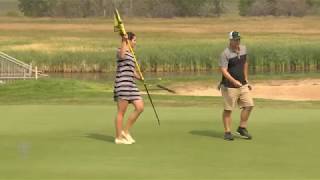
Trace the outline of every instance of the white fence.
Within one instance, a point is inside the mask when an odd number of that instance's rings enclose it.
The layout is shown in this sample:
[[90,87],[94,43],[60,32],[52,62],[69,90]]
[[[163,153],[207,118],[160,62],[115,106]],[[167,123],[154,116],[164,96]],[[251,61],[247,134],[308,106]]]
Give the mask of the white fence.
[[2,52],[0,52],[0,80],[6,80],[25,79],[38,79],[39,75],[43,75],[39,73],[37,67],[34,67],[34,69],[30,63],[30,65],[25,63],[10,56]]

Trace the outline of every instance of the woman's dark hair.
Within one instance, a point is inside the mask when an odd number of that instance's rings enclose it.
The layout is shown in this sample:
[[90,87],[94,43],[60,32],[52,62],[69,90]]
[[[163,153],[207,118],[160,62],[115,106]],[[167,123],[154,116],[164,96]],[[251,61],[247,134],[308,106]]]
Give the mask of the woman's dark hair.
[[133,32],[127,32],[128,38],[130,41],[136,36]]

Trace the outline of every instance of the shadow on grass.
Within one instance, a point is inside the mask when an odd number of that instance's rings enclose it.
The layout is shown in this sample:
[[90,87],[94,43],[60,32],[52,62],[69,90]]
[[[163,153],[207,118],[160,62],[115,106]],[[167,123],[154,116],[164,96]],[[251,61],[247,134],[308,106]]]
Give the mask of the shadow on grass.
[[193,130],[189,132],[190,134],[194,135],[203,136],[212,137],[220,139],[223,139],[223,132],[212,130]]
[[88,133],[90,134],[86,134],[85,137],[93,139],[107,142],[114,143],[114,137],[112,136],[100,134],[94,133]]

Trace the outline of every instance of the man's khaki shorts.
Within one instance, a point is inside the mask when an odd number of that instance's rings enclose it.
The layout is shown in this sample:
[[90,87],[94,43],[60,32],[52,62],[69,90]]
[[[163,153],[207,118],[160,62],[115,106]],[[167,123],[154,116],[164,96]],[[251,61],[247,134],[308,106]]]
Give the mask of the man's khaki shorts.
[[250,92],[248,85],[245,85],[239,88],[229,88],[222,86],[221,87],[221,91],[222,95],[224,98],[224,110],[233,110],[236,106],[237,104],[240,108],[249,107],[253,107],[254,105],[253,99]]

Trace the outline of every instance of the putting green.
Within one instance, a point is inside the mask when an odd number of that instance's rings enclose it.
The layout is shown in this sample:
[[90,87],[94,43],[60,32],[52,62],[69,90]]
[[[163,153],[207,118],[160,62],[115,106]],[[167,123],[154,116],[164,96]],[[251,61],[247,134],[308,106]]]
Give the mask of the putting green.
[[[234,179],[295,179],[320,178],[318,171],[319,163],[318,158],[320,154],[320,143],[317,137],[320,126],[320,111],[316,109],[288,109],[256,108],[252,115],[249,129],[254,138],[250,141],[237,138],[232,143],[222,140],[223,131],[220,116],[221,110],[216,108],[197,107],[159,107],[158,109],[162,124],[159,128],[149,105],[131,132],[138,142],[133,145],[117,145],[113,143],[115,107],[98,105],[46,105],[42,106],[32,105],[14,105],[12,106],[0,106],[1,121],[0,132],[0,160],[0,179],[127,179]],[[237,126],[239,111],[234,114],[234,130]]]

